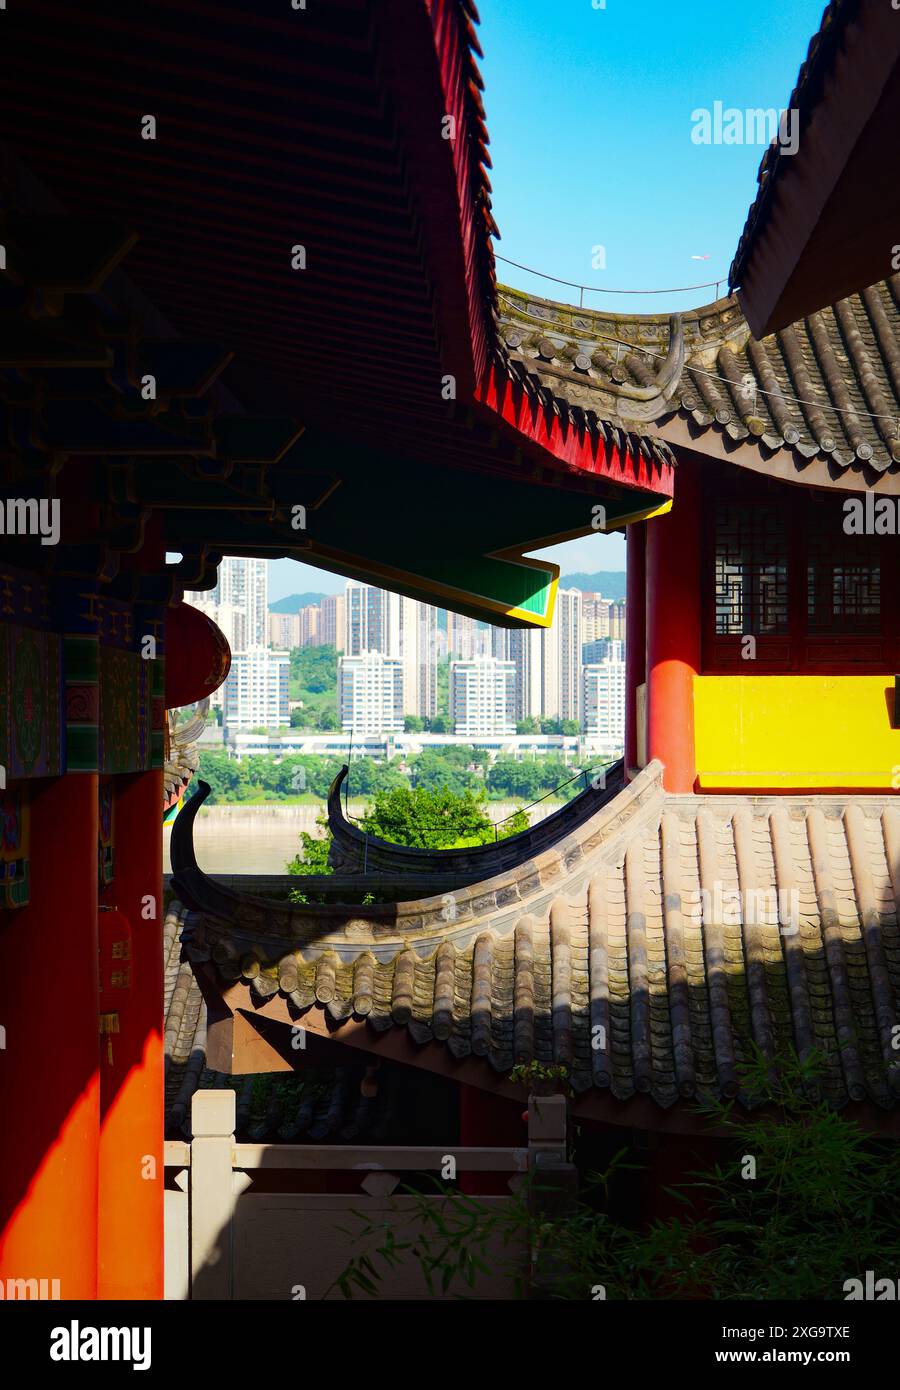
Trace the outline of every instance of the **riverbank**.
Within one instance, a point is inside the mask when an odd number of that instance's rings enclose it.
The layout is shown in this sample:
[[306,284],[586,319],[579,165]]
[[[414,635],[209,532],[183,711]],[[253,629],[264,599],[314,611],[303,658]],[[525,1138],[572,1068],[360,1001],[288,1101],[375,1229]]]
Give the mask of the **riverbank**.
[[[299,851],[301,831],[317,836],[323,833],[316,822],[326,814],[325,802],[308,801],[303,804],[217,805],[202,808],[198,814],[194,829],[194,843],[199,864],[207,873],[276,874],[285,872],[286,863]],[[488,803],[488,814],[495,823],[516,813],[519,803],[500,801]],[[529,809],[529,822],[534,825],[561,806],[563,801],[548,799]],[[370,804],[368,799],[350,797],[349,815],[358,817],[364,814]],[[163,828],[164,872],[171,872],[169,852],[171,825]]]

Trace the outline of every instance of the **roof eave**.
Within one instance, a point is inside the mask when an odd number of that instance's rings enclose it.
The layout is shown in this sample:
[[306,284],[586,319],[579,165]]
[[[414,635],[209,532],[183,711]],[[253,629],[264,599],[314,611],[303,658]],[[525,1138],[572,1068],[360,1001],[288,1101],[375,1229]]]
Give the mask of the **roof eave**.
[[760,339],[888,275],[900,206],[900,197],[886,153],[900,113],[900,33],[890,8],[861,2],[853,19],[845,22],[825,64],[799,81],[789,106],[801,128],[796,153],[770,146],[760,169],[760,191],[749,214],[729,277],[755,338]]

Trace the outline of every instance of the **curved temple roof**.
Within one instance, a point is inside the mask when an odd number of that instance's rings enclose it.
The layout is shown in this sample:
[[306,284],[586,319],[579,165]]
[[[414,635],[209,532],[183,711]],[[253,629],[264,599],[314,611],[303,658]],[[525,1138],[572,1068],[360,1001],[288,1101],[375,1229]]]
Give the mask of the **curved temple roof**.
[[217,980],[219,1017],[295,1025],[377,1052],[377,1038],[401,1028],[420,1049],[444,1045],[453,1059],[482,1058],[500,1078],[518,1061],[564,1062],[579,1096],[607,1093],[617,1102],[646,1095],[663,1108],[707,1093],[734,1096],[751,1041],[773,1058],[787,1045],[825,1055],[827,1096],[834,1105],[867,1100],[887,1109],[900,1097],[900,1055],[892,1044],[900,1017],[900,811],[887,797],[740,798],[666,795],[660,763],[653,763],[607,805],[534,859],[451,894],[391,905],[302,907],[239,894],[209,880],[196,865],[191,846],[192,806],[176,820],[172,843],[174,885],[181,902],[198,913],[185,933],[186,954],[206,984]]
[[621,791],[624,785],[624,761],[620,759],[607,770],[601,786],[589,785],[556,811],[527,830],[494,843],[458,849],[430,850],[412,848],[388,842],[360,831],[344,817],[339,794],[350,769],[345,765],[334,779],[328,795],[327,815],[333,843],[328,857],[332,867],[341,871],[442,873],[456,872],[468,878],[484,878],[513,867],[538,854],[562,835],[575,829]]
[[653,429],[661,438],[791,481],[861,490],[900,491],[900,274],[757,342],[733,297],[672,317],[605,313],[564,305],[499,286],[500,329],[511,371],[546,387],[576,410],[590,410],[628,430]]

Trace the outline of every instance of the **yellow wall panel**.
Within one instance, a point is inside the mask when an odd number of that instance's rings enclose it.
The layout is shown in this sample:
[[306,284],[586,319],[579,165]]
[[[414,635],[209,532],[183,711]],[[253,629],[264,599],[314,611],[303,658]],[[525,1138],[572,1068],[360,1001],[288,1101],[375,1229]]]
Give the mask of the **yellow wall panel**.
[[889,790],[900,787],[900,731],[891,728],[894,693],[894,676],[771,675],[767,676],[706,675],[695,677],[695,732],[698,775],[700,788],[863,788]]

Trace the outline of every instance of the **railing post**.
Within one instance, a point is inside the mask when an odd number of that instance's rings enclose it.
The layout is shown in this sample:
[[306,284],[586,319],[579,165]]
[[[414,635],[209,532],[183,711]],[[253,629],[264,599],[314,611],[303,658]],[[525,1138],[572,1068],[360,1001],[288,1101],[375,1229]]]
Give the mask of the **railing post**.
[[191,1107],[192,1129],[190,1197],[192,1300],[231,1300],[233,1287],[233,1189],[232,1172],[236,1107],[236,1094],[229,1088],[196,1090]]
[[558,1243],[553,1240],[553,1226],[575,1210],[578,1191],[578,1174],[575,1165],[567,1160],[567,1103],[564,1095],[541,1096],[530,1095],[528,1106],[528,1132],[529,1204],[534,1226],[545,1229],[539,1241],[531,1243],[530,1298],[541,1299],[559,1295],[564,1285],[572,1283],[572,1272]]

